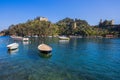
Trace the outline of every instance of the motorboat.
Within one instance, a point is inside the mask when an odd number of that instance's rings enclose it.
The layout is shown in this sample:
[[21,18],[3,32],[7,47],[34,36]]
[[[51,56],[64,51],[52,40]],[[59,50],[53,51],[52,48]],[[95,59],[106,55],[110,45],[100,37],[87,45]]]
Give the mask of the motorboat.
[[64,36],[59,36],[59,39],[62,40],[69,40],[71,38]]
[[52,36],[47,36],[50,38],[52,38]]
[[9,36],[12,38],[16,40],[22,40],[23,38],[24,37],[16,36]]
[[42,53],[46,53],[44,54],[51,53],[52,49],[51,47],[46,44],[41,44],[38,46],[38,50]]
[[19,46],[19,44],[17,43],[14,43],[7,45],[8,50],[13,50],[18,48]]

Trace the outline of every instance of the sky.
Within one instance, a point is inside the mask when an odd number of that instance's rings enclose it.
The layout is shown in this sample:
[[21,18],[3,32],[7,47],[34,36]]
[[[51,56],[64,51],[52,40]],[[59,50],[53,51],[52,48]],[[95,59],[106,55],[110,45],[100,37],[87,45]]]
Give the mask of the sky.
[[76,18],[80,19],[85,20],[91,25],[97,25],[99,23],[100,19],[105,20],[105,19],[110,20],[115,20],[115,24],[120,24],[120,0],[0,0],[0,31],[4,29],[7,29],[10,25],[15,24],[26,22],[29,19],[33,19],[38,16],[47,17],[49,20],[50,21],[54,23],[58,21],[67,17],[74,18],[72,19]]

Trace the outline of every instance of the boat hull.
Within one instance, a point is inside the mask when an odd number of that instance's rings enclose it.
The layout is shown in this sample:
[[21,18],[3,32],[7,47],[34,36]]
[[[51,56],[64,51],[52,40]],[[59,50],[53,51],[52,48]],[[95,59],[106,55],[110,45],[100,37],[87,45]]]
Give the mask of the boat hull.
[[18,48],[12,50],[10,49],[8,49],[8,53],[11,54],[16,54],[18,52]]
[[19,48],[17,47],[12,47],[8,48],[8,50],[15,50]]
[[29,41],[29,38],[23,38],[23,41]]
[[69,40],[71,38],[67,37],[59,37],[60,40]]
[[53,51],[44,51],[40,50],[39,49],[40,53],[47,54],[51,53]]

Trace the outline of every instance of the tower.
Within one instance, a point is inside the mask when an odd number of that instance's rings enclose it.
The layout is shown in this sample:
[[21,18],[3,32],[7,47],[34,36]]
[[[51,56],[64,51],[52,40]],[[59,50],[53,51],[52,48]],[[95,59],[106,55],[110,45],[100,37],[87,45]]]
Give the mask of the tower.
[[73,29],[76,29],[77,25],[76,27],[76,22],[74,20]]
[[99,24],[102,24],[103,23],[102,20],[101,18]]
[[76,22],[76,18],[73,23],[73,29],[76,29],[77,25]]
[[113,26],[114,24],[114,20],[112,18],[111,23]]
[[100,20],[99,25],[99,27],[102,27],[103,22],[101,18]]
[[40,17],[40,21],[48,21],[48,19],[44,17]]

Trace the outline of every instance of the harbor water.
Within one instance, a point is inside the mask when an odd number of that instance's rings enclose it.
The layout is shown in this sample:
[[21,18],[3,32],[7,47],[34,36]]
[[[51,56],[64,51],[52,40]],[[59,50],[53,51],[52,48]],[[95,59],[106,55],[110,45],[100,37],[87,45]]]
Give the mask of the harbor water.
[[[26,42],[24,42],[20,40],[15,40],[11,38],[8,36],[3,36],[5,37],[0,37],[0,80],[120,80],[120,40],[119,38],[115,39],[104,39],[76,38],[72,38],[69,40],[60,40],[57,38],[30,38],[30,41]],[[46,55],[42,56],[37,47],[40,43],[44,43],[47,44],[52,47],[52,51],[51,56]],[[11,43],[15,42],[19,43],[19,48],[15,50],[11,51],[8,51],[6,46]]]

